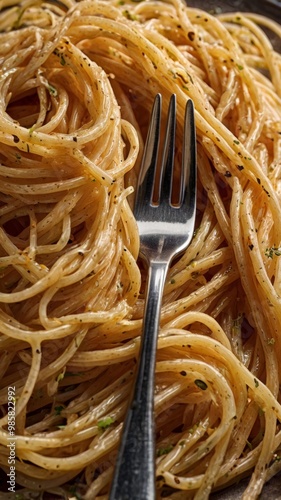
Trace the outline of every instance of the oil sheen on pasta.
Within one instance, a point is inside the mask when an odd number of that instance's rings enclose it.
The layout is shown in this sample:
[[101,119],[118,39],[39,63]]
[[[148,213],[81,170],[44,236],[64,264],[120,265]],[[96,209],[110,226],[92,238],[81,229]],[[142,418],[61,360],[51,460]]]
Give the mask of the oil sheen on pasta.
[[281,36],[280,25],[255,14],[214,14],[191,8],[179,0],[159,1],[95,0],[47,2],[3,0],[0,16],[0,185],[0,302],[0,462],[4,477],[9,471],[9,440],[7,400],[10,388],[14,388],[16,415],[16,480],[21,492],[42,491],[65,498],[80,496],[86,500],[107,498],[140,342],[145,272],[137,261],[139,240],[131,207],[151,106],[157,91],[163,94],[164,115],[171,92],[177,94],[178,112],[177,163],[180,159],[183,116],[186,100],[192,97],[196,112],[199,181],[196,230],[191,245],[170,270],[164,295],[158,353],[155,398],[158,496],[179,499],[207,499],[214,489],[222,488],[248,475],[249,482],[243,498],[256,500],[265,482],[281,469],[280,389],[281,367],[281,227],[280,218],[281,120],[281,57],[273,49],[264,27]]

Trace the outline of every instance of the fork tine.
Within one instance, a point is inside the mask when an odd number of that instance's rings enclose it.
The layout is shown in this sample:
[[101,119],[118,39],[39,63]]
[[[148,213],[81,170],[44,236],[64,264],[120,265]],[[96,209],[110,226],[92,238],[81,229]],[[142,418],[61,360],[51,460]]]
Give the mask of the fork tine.
[[184,134],[183,141],[182,164],[182,171],[180,191],[180,207],[183,203],[193,208],[195,206],[196,190],[196,135],[193,100],[188,100],[185,111]]
[[144,151],[143,158],[140,170],[139,181],[137,189],[134,212],[137,213],[139,209],[145,204],[151,204],[152,202],[155,174],[157,162],[159,146],[161,110],[162,99],[161,94],[157,94],[155,98],[153,107],[146,141]]
[[164,145],[163,153],[163,157],[161,165],[160,182],[160,197],[159,203],[167,202],[171,201],[172,186],[173,168],[174,161],[175,143],[176,121],[176,95],[172,94],[169,105],[167,123]]

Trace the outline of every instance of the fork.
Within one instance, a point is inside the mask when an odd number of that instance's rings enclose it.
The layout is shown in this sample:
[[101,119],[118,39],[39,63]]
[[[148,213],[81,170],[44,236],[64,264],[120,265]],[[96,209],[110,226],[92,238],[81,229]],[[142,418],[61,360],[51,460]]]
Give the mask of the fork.
[[160,136],[162,98],[161,94],[157,94],[153,106],[140,173],[135,202],[134,212],[140,236],[140,255],[148,263],[148,277],[141,343],[137,374],[132,398],[125,421],[109,498],[111,500],[152,500],[156,497],[155,478],[155,452],[154,391],[156,352],[162,298],[165,281],[171,260],[189,245],[194,231],[196,200],[196,144],[193,101],[188,99],[185,111],[185,118],[179,200],[175,205],[172,201],[172,185],[175,148],[176,120],[176,97],[174,93],[170,99],[160,174],[158,203],[154,201],[154,193]]

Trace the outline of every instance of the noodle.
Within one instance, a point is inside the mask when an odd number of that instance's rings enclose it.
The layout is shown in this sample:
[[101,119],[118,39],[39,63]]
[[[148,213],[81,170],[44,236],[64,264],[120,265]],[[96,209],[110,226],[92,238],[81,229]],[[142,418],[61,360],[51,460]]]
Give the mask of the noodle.
[[164,293],[158,347],[155,391],[157,496],[176,499],[207,499],[211,492],[249,477],[243,499],[257,499],[265,483],[281,470],[281,263],[280,187],[281,144],[281,59],[263,28],[281,37],[280,25],[260,15],[236,13],[215,15],[187,6],[179,0],[112,1],[94,0],[48,2],[3,0],[0,15],[0,179],[1,183],[0,206],[0,464],[5,480],[1,498],[14,498],[16,484],[23,499],[32,492],[42,492],[61,498],[107,499],[119,441],[139,351],[146,273],[138,259],[139,241],[137,228],[131,208],[152,103],[157,92],[162,93],[165,116],[170,94],[177,94],[178,114],[176,168],[179,168],[185,104],[190,97],[194,101],[198,144],[198,185],[196,230],[188,250],[171,266]]

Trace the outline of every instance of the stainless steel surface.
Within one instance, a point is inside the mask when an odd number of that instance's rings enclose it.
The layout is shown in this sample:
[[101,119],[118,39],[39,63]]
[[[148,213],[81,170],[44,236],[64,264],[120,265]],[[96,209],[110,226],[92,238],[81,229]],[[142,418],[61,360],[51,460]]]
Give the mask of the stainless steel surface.
[[179,203],[175,206],[171,202],[175,139],[176,117],[176,96],[173,94],[170,101],[161,170],[159,202],[153,203],[153,192],[160,137],[161,97],[158,93],[155,100],[141,170],[135,205],[135,213],[140,235],[141,254],[148,264],[148,278],[141,347],[133,398],[129,407],[125,424],[110,496],[110,500],[152,500],[156,497],[155,486],[155,440],[153,408],[155,362],[161,303],[165,279],[169,265],[174,256],[185,249],[189,245],[194,231],[196,190],[196,144],[193,105],[192,101],[187,102],[183,145],[180,193]]

